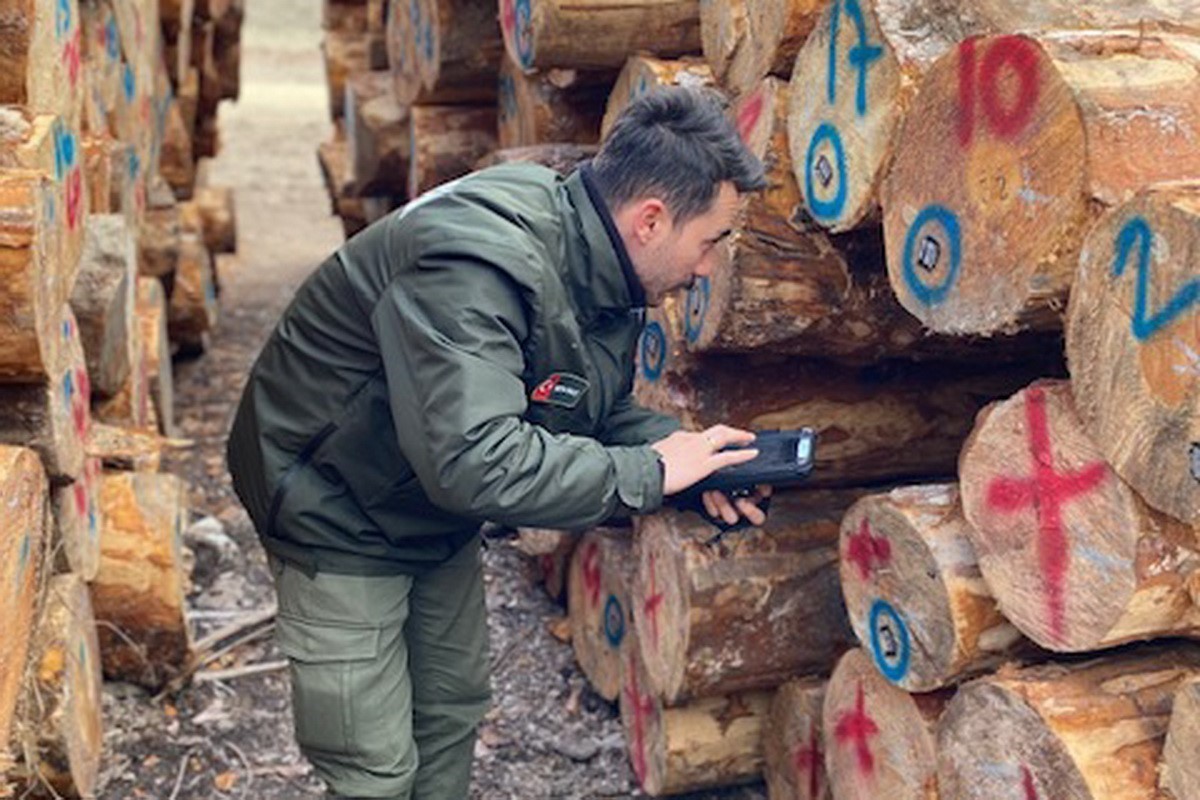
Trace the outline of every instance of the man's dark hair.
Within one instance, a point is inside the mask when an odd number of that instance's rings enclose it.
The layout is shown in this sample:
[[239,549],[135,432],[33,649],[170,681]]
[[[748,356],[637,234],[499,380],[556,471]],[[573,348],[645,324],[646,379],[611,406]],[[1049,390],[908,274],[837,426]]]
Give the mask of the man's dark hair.
[[748,151],[728,115],[723,98],[712,90],[676,87],[656,89],[631,103],[620,115],[592,164],[594,179],[610,208],[614,209],[627,202],[652,195],[661,196],[676,222],[683,222],[709,210],[719,184],[729,180],[740,193],[762,189],[766,184],[762,162]]

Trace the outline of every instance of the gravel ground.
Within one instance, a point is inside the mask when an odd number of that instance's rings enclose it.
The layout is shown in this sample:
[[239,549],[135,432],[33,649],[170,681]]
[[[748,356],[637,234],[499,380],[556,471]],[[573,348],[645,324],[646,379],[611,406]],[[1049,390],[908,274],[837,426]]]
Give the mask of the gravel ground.
[[[212,181],[236,188],[239,220],[239,254],[221,261],[221,323],[204,358],[176,365],[176,406],[182,435],[195,443],[171,457],[168,468],[190,480],[193,520],[209,517],[190,537],[197,561],[189,601],[199,637],[274,601],[264,555],[232,491],[223,464],[223,443],[234,403],[256,352],[300,280],[341,241],[340,223],[331,216],[316,168],[315,146],[328,135],[327,101],[319,50],[319,0],[250,0],[243,34],[241,99],[221,110],[222,153],[213,166]],[[592,693],[575,664],[569,646],[549,635],[548,624],[563,613],[536,585],[530,560],[503,546],[490,548],[485,559],[493,659],[494,707],[480,730],[472,798],[609,798],[637,796],[615,708]],[[261,674],[193,685],[158,699],[136,687],[109,682],[103,692],[106,729],[101,800],[226,798],[287,799],[322,797],[322,790],[292,740],[287,670],[274,669]],[[214,664],[226,668],[279,662],[281,656],[268,637],[241,646]],[[760,786],[693,795],[693,800],[766,797]]]

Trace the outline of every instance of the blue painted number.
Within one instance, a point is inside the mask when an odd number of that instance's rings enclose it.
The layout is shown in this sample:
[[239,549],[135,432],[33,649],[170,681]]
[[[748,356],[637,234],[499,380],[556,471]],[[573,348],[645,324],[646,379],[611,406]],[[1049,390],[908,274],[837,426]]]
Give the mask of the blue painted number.
[[1117,254],[1112,271],[1113,277],[1121,277],[1124,273],[1132,249],[1137,245],[1137,280],[1135,294],[1135,306],[1131,326],[1132,333],[1138,341],[1144,341],[1159,332],[1200,301],[1200,278],[1194,278],[1173,295],[1159,311],[1151,315],[1149,311],[1150,277],[1150,258],[1153,233],[1146,220],[1139,216],[1131,219],[1125,224],[1117,236],[1116,244]]

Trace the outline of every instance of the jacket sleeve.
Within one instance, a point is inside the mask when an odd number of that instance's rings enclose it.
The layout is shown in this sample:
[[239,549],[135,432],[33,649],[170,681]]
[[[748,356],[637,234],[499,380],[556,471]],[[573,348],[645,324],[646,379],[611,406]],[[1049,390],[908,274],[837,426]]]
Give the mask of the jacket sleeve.
[[[530,334],[524,297],[516,283],[497,266],[468,256],[424,256],[416,268],[403,272],[388,286],[372,312],[372,324],[380,347],[399,446],[432,503],[449,512],[504,524],[574,529],[593,526],[614,515],[652,512],[662,504],[662,480],[655,452],[647,446],[607,447],[592,438],[554,434],[521,418],[527,407],[522,344]],[[497,257],[524,258],[518,253],[497,253]]]
[[598,437],[605,445],[635,445],[655,442],[681,429],[681,423],[676,418],[644,408],[637,404],[631,395],[627,394],[616,403],[608,416],[604,421]]

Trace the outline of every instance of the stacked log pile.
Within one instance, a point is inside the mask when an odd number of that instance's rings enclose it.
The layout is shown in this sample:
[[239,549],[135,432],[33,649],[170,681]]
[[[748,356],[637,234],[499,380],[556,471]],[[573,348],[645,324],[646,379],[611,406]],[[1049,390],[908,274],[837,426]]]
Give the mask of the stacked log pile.
[[[0,661],[0,796],[11,790],[38,796],[95,797],[103,728],[99,692],[101,676],[158,686],[184,668],[191,643],[183,602],[185,571],[180,535],[188,520],[184,484],[145,453],[160,453],[175,423],[171,392],[171,358],[183,350],[201,350],[216,318],[211,251],[233,249],[233,207],[227,191],[197,184],[196,159],[215,154],[216,108],[221,97],[236,97],[241,2],[142,0],[31,0],[9,9],[0,33],[0,307],[0,496],[4,586],[4,653]],[[129,458],[132,441],[143,455]]]
[[[721,422],[756,429],[812,426],[818,434],[817,466],[805,487],[778,492],[764,527],[724,533],[696,514],[665,510],[626,529],[521,533],[520,546],[535,556],[552,595],[566,598],[576,656],[600,695],[620,703],[634,774],[650,795],[767,778],[773,797],[1188,797],[1195,767],[1184,756],[1196,727],[1177,715],[1163,756],[1171,700],[1196,705],[1193,660],[1144,645],[1124,657],[1046,666],[1059,653],[1089,652],[1159,637],[1200,635],[1196,569],[1200,561],[1200,184],[1158,185],[1167,178],[1200,180],[1200,16],[1171,3],[975,1],[952,8],[932,0],[651,0],[619,3],[504,0],[326,3],[326,44],[336,135],[319,153],[332,201],[349,234],[433,186],[479,166],[529,159],[568,173],[634,98],[662,86],[710,86],[727,97],[732,122],[766,168],[767,190],[747,197],[715,273],[649,311],[639,347],[634,396],[696,429]],[[1122,726],[1137,727],[1137,752],[1117,753]],[[976,748],[997,723],[1017,732]],[[1072,698],[1070,714],[1047,700],[1057,691]],[[1113,777],[1136,761],[1139,778]]]

